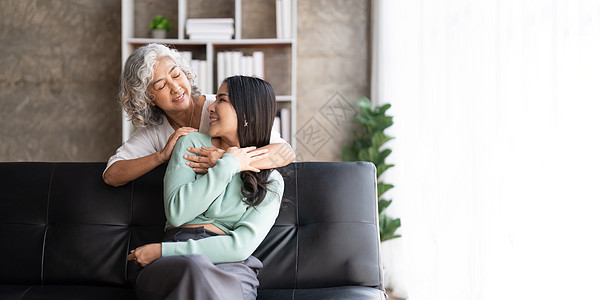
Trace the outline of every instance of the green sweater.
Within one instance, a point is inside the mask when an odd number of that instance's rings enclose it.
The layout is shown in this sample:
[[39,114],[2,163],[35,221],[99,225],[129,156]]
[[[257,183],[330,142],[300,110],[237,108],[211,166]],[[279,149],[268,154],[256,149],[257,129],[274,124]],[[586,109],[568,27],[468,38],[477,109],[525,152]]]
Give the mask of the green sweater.
[[195,132],[179,138],[173,151],[166,172],[164,180],[164,206],[167,220],[165,228],[191,224],[211,223],[223,230],[226,234],[197,240],[190,240],[183,242],[162,242],[162,256],[197,254],[204,254],[214,263],[234,262],[244,260],[252,254],[264,239],[274,223],[278,215],[284,187],[282,176],[275,170],[271,171],[266,197],[259,206],[251,207],[242,202],[243,197],[241,192],[242,182],[240,175],[240,165],[234,156],[226,153],[206,174],[198,174],[185,164],[187,160],[182,157],[187,153],[187,147],[211,147],[211,136]]

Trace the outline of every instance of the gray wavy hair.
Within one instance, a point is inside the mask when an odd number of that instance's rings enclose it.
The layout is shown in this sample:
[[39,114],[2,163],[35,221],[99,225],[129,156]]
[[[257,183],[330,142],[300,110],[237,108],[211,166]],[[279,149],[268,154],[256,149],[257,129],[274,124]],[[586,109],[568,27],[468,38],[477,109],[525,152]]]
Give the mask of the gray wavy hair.
[[186,61],[177,50],[165,46],[161,44],[152,43],[136,49],[127,59],[120,80],[120,90],[119,95],[120,103],[127,115],[129,120],[137,127],[145,127],[149,125],[160,125],[163,121],[163,117],[164,112],[157,106],[150,105],[151,99],[147,89],[154,75],[153,65],[160,59],[165,57],[172,60],[185,74],[190,82],[192,89],[192,95],[201,94],[196,84],[196,76],[191,72],[191,68]]

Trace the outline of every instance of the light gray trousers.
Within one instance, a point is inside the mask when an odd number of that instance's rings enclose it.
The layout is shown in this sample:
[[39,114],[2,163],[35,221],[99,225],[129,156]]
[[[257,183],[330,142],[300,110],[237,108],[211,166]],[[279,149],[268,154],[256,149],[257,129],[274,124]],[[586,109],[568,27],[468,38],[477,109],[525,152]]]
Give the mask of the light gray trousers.
[[[214,264],[204,255],[185,255],[177,256],[162,257],[140,270],[135,282],[136,295],[138,299],[205,299],[209,300],[218,299],[236,300],[234,299],[254,300],[257,296],[257,288],[259,283],[257,278],[258,270],[262,268],[262,263],[256,257],[252,256],[241,262]],[[208,238],[216,234],[201,228],[181,228],[168,230],[163,241],[185,241],[191,238],[195,239]]]

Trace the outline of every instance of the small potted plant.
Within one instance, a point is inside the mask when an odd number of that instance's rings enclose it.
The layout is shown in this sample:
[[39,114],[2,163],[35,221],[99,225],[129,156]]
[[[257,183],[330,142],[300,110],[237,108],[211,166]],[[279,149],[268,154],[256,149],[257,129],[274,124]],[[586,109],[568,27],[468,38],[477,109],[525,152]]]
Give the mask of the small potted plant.
[[161,15],[156,15],[149,24],[149,27],[152,32],[152,37],[155,38],[162,39],[166,38],[166,36],[167,32],[171,30],[171,22],[165,17]]

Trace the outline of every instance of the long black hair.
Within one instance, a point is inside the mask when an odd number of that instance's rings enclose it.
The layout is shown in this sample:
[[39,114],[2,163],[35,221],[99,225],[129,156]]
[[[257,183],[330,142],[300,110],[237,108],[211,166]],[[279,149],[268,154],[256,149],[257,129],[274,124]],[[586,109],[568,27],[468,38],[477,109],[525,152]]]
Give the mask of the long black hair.
[[[238,125],[237,131],[240,144],[240,148],[254,146],[258,148],[268,145],[270,142],[271,131],[276,113],[276,106],[275,93],[271,85],[267,82],[261,79],[255,77],[241,76],[233,76],[225,79],[223,83],[227,83],[229,98],[236,112]],[[245,171],[241,173],[241,178],[243,182],[242,193],[245,198],[244,202],[251,206],[259,205],[264,199],[266,195],[268,182],[268,178],[272,170],[268,169],[260,172]]]

